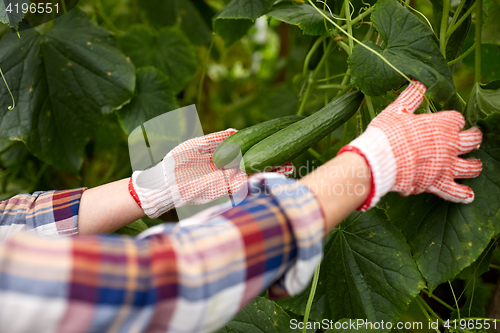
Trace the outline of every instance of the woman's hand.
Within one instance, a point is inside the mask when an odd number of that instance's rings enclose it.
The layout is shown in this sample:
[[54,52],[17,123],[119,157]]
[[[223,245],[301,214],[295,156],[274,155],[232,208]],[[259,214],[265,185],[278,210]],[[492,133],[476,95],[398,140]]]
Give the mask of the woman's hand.
[[365,210],[375,206],[382,196],[391,191],[397,191],[403,195],[416,194],[427,192],[433,193],[446,200],[463,203],[471,203],[474,198],[474,193],[469,187],[455,183],[454,178],[475,178],[483,171],[481,161],[474,159],[464,159],[458,157],[479,147],[482,140],[482,133],[476,126],[462,132],[465,122],[464,117],[457,111],[443,111],[431,114],[413,114],[424,98],[426,87],[415,79],[402,94],[371,122],[363,134],[348,145],[340,150],[339,154],[348,151],[356,152],[365,158],[370,168],[372,179],[371,193],[360,209]]

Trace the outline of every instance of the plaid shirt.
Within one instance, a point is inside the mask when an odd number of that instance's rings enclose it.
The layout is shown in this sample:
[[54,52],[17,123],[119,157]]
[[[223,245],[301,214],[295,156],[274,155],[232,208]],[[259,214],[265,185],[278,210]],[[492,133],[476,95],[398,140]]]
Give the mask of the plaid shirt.
[[[280,176],[266,174],[250,178],[251,195],[235,208],[220,214],[216,206],[176,225],[167,223],[149,229],[137,238],[110,236],[86,236],[54,238],[41,237],[33,234],[68,235],[76,233],[79,199],[84,190],[59,191],[21,195],[0,203],[0,232],[5,239],[0,245],[0,332],[197,332],[211,332],[221,327],[252,299],[269,287],[271,295],[280,296],[299,293],[305,288],[322,256],[323,218],[317,202],[304,186]],[[21,229],[31,232],[14,233]]]
[[85,188],[59,191],[35,192],[33,195],[25,194],[18,195],[8,200],[0,201],[0,241],[21,231],[52,237],[74,235],[78,233],[77,222],[80,198]]

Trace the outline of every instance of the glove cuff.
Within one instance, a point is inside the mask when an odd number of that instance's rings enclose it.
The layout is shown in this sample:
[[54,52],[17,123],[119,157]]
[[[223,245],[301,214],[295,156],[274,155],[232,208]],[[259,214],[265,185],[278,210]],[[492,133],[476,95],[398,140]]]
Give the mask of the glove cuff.
[[346,146],[341,149],[338,154],[348,151],[355,152],[364,157],[371,171],[371,180],[372,186],[371,191],[367,199],[357,210],[365,211],[375,206],[385,194],[386,194],[396,185],[397,165],[396,160],[389,141],[383,131],[373,126],[369,126],[363,134]]
[[155,166],[147,170],[134,172],[131,178],[131,189],[129,185],[129,190],[132,196],[143,210],[148,217],[152,218],[156,218],[174,207],[174,204],[167,184],[165,180],[167,176],[164,174],[163,163],[161,162]]

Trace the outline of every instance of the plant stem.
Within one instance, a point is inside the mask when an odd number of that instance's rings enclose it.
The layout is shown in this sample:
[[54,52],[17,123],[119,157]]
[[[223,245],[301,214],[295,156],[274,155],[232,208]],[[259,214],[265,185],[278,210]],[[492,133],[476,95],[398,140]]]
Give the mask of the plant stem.
[[457,93],[457,97],[458,97],[460,101],[463,105],[464,107],[467,103],[466,102],[458,92]]
[[448,61],[448,65],[451,65],[463,59],[469,55],[475,48],[475,44],[473,44],[470,48],[458,57],[455,59],[449,62]]
[[314,70],[310,75],[308,79],[308,82],[307,87],[298,110],[297,115],[302,115],[305,109],[305,106],[310,95],[313,86],[315,82],[315,78],[324,64],[330,51],[334,41],[330,41],[326,49],[320,61],[317,66]]
[[417,297],[420,301],[421,303],[428,312],[438,320],[441,324],[442,325],[444,325],[444,322],[440,316],[436,314],[436,313],[425,301],[420,295],[417,295]]
[[348,45],[341,40],[338,40],[337,42],[338,46],[342,48],[349,56],[351,52],[351,50]]
[[[348,84],[346,84],[344,89],[340,90],[337,94],[335,98],[336,98],[342,95],[348,91],[348,90],[352,88],[353,85],[350,83]],[[349,79],[345,80],[346,81]]]
[[474,275],[473,276],[473,281],[472,292],[470,298],[469,310],[468,314],[470,317],[471,313],[471,308],[474,300],[475,288],[475,281],[476,279]]
[[309,98],[314,81],[313,82],[312,76],[313,74],[311,73],[309,78],[308,81],[306,90],[303,96],[302,97],[301,103],[298,110],[297,115],[301,116],[304,112],[306,103]]
[[448,27],[448,21],[450,6],[450,0],[443,0],[443,9],[441,21],[440,34],[440,39],[439,37],[440,45],[440,49],[444,57],[446,58],[446,43],[447,45],[446,35]]
[[[327,60],[325,63],[325,77],[327,77],[328,78],[330,76],[329,71],[329,65]],[[328,95],[328,91],[325,91],[324,97],[324,101],[325,107],[328,103],[328,99],[329,101]],[[325,49],[327,48],[326,41],[323,41],[323,48]],[[326,82],[327,86],[329,84],[329,80],[327,80]],[[326,26],[326,22],[325,20],[325,24]]]
[[363,41],[367,41],[371,39],[373,34],[374,31],[375,33],[375,29],[373,25],[371,25],[363,40]]
[[454,25],[450,25],[446,34],[446,37],[448,40],[455,31],[472,12],[476,6],[477,3],[474,3],[467,11]]
[[344,85],[334,84],[325,84],[323,85],[319,85],[315,87],[318,89],[342,89],[346,87]]
[[499,270],[500,270],[500,266],[499,265],[491,264],[490,263],[489,267],[492,268]]
[[481,80],[481,44],[482,22],[482,0],[476,0],[476,16],[475,20],[476,24],[475,31],[475,46],[476,44],[475,51],[475,84],[479,84]]
[[342,136],[341,140],[341,144],[340,146],[342,147],[346,145],[347,144],[346,140],[347,142],[347,133],[348,127],[347,122],[345,122],[343,128]]
[[200,84],[199,84],[197,96],[198,112],[200,112],[201,108],[201,100],[203,88],[204,81],[206,74],[211,52],[213,47],[215,43],[215,36],[213,35],[208,49],[203,68],[202,67],[202,72],[200,80]]
[[450,26],[453,26],[456,22],[460,13],[462,10],[465,4],[466,0],[461,0],[461,1],[454,14],[451,23],[450,21]]
[[[432,320],[429,314],[425,308],[421,303],[420,299],[418,298],[415,299],[417,305],[418,305],[420,309],[424,315],[428,320],[430,323]],[[439,329],[435,329],[436,333],[440,333]]]
[[[360,14],[355,18],[350,21],[351,25],[353,25],[357,23],[362,20],[372,12],[374,8],[374,6],[370,6],[369,8],[362,13]],[[345,29],[347,28],[347,24],[344,25],[340,27],[343,29]]]
[[314,298],[317,286],[319,279],[320,268],[320,264],[318,264],[314,273],[313,279],[311,287],[311,291],[310,291],[304,315],[304,327],[302,331],[302,333],[306,333],[307,331],[307,323],[309,319],[310,312]]
[[0,74],[3,80],[10,95],[12,100],[12,105],[8,107],[9,112],[15,108],[15,100],[13,95],[6,80],[2,71],[0,67]]
[[333,133],[329,133],[326,138],[327,138],[326,145],[323,153],[324,157],[324,160],[328,161],[329,152],[331,148],[332,134]]
[[370,96],[365,96],[366,103],[369,113],[371,120],[375,118],[375,111],[373,106],[372,101]]
[[327,81],[327,82],[332,79],[348,75],[347,73],[342,73],[344,74],[340,74],[336,75],[321,79],[316,80],[316,82],[323,82]]
[[329,36],[327,35],[323,35],[316,40],[311,48],[307,54],[305,60],[304,59],[303,72],[303,76],[307,78],[307,74],[310,61],[312,57],[317,49],[321,44],[323,40],[324,40]]
[[456,309],[454,308],[445,302],[443,300],[432,294],[427,290],[426,289],[422,289],[423,292],[426,293],[427,296],[435,300],[439,303],[444,306],[451,311],[453,311]]
[[308,148],[308,152],[315,158],[321,162],[322,162],[323,164],[324,160],[320,153],[316,151],[316,150],[312,148]]
[[64,14],[65,13],[67,13],[67,9],[66,7],[65,0],[61,0],[61,2]]
[[450,288],[452,292],[453,297],[455,301],[455,304],[458,316],[458,320],[460,320],[460,308],[459,308],[457,299],[455,295],[454,290],[451,284],[450,280],[448,280],[448,282],[450,286]]
[[409,3],[411,1],[408,1],[404,2],[405,7],[410,10],[414,11],[414,12],[419,14],[422,17],[434,34],[435,36],[436,34],[432,26],[432,25],[425,15],[419,11],[412,7],[411,7]]
[[348,54],[349,56],[352,52],[354,46],[354,42],[352,36],[352,27],[350,9],[350,1],[348,0],[344,0],[344,8],[346,21],[348,36],[348,42],[349,50]]
[[[326,144],[323,154],[324,156],[324,160],[327,160],[328,158],[329,151],[331,147],[331,134],[330,132],[327,136],[326,141],[327,139]],[[330,78],[330,76],[328,60],[325,63],[325,69],[326,85],[330,84],[329,76]],[[327,103],[328,105],[329,99],[328,91],[325,91],[324,98],[324,103],[326,107]],[[324,20],[325,27],[325,31],[328,31],[328,26],[326,20]],[[326,50],[326,41],[323,41],[323,46]],[[326,3],[325,1],[323,11],[327,10],[326,9]]]
[[[328,34],[329,30],[327,21],[325,20],[323,20],[324,25],[326,34]],[[326,10],[327,6],[326,2],[323,2],[323,12],[326,13]],[[328,9],[330,10],[329,6]]]

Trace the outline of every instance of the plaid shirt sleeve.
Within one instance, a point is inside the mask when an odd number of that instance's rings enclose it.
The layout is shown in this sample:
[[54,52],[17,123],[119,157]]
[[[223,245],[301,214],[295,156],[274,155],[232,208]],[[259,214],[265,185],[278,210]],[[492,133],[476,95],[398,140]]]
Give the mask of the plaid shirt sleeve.
[[298,183],[279,176],[266,174],[251,178],[250,186],[251,195],[235,208],[218,215],[217,207],[192,218],[201,220],[203,214],[211,215],[203,222],[184,226],[165,224],[149,229],[138,238],[110,236],[83,236],[49,239],[23,233],[17,234],[0,244],[0,332],[211,332],[221,327],[252,299],[270,286],[281,294],[297,294],[305,288],[322,256],[322,240],[324,229],[324,221],[317,201],[307,189]]
[[20,231],[52,237],[57,237],[78,234],[77,223],[80,200],[85,188],[77,189],[58,191],[36,192],[32,194],[21,194],[4,201],[0,201],[0,241],[4,240]]

